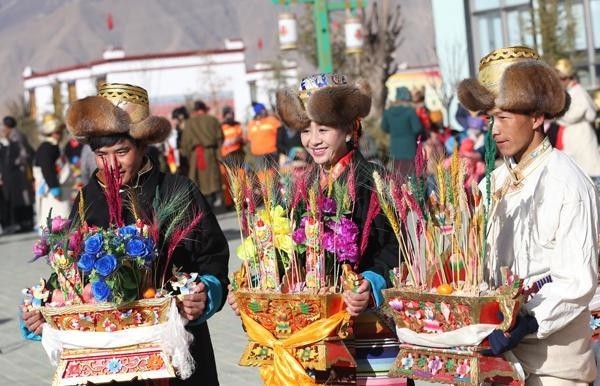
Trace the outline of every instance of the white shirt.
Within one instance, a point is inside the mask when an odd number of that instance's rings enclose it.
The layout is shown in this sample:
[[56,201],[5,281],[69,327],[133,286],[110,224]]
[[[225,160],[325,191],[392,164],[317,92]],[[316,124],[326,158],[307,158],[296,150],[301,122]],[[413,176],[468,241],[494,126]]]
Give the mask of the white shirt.
[[[598,199],[593,183],[573,160],[561,152],[550,147],[545,151],[540,151],[535,160],[522,170],[522,179],[518,185],[512,185],[501,198],[492,199],[492,208],[489,221],[488,252],[491,276],[497,279],[499,267],[508,265],[516,275],[524,279],[524,285],[528,286],[539,279],[550,275],[553,281],[546,284],[524,305],[528,312],[536,317],[539,325],[537,337],[542,339],[561,329],[586,310],[597,286],[598,262],[598,239],[600,226],[598,216]],[[492,172],[492,192],[498,192],[511,177],[506,163]],[[479,186],[486,196],[485,179]]]

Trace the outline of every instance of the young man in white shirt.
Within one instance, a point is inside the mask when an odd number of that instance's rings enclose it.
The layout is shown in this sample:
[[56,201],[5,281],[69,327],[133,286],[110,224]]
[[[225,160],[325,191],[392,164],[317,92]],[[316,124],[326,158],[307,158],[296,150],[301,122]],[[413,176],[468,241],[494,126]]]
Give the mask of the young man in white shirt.
[[505,162],[492,173],[491,189],[488,193],[483,182],[481,186],[484,194],[491,194],[488,246],[489,277],[492,282],[498,284],[500,267],[507,266],[524,281],[525,288],[530,294],[512,330],[506,333],[496,329],[489,337],[492,352],[496,355],[511,351],[529,375],[526,385],[586,385],[596,378],[596,365],[591,348],[588,305],[597,286],[599,221],[598,216],[598,199],[592,182],[574,160],[551,146],[543,131],[544,120],[560,117],[568,107],[569,100],[554,69],[542,62],[534,51],[526,47],[510,47],[494,51],[481,60],[478,79],[466,79],[458,86],[459,101],[471,111],[486,111],[492,120],[491,133]]

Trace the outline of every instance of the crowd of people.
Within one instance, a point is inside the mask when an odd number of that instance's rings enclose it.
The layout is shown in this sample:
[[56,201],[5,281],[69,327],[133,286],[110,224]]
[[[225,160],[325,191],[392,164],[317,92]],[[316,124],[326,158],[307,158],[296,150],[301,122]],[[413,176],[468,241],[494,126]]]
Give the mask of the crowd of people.
[[[150,202],[156,193],[183,186],[192,188],[197,207],[206,213],[195,234],[201,242],[191,240],[180,249],[173,263],[203,275],[202,285],[184,300],[182,314],[191,321],[188,328],[195,336],[192,352],[199,364],[192,379],[176,384],[218,384],[206,319],[221,308],[227,299],[234,312],[239,310],[234,297],[227,293],[229,248],[212,209],[232,205],[220,162],[241,163],[247,161],[264,167],[299,167],[312,161],[324,190],[331,179],[350,180],[357,189],[351,216],[361,229],[367,227],[356,269],[364,279],[356,290],[343,293],[348,312],[356,319],[355,340],[358,378],[385,377],[369,363],[391,345],[397,348],[392,329],[385,329],[373,311],[382,305],[381,289],[391,286],[388,270],[398,266],[398,243],[383,213],[371,214],[374,184],[372,172],[383,167],[365,159],[359,146],[362,129],[361,120],[369,114],[371,103],[368,84],[348,82],[343,77],[320,74],[303,80],[301,89],[281,89],[277,95],[277,118],[263,104],[253,103],[254,118],[244,126],[236,120],[232,107],[224,107],[219,121],[203,101],[196,101],[190,114],[184,106],[172,111],[173,126],[164,119],[149,116],[147,106],[141,122],[132,123],[125,119],[119,104],[100,95],[75,102],[66,115],[71,138],[62,154],[58,146],[62,138],[64,125],[51,117],[44,120],[42,133],[45,139],[35,153],[17,129],[15,119],[5,118],[0,144],[0,180],[3,229],[15,225],[32,228],[34,207],[41,212],[46,204],[59,212],[60,202],[74,198],[61,169],[62,161],[82,168],[85,147],[89,146],[100,172],[92,173],[83,191],[97,203],[87,219],[91,225],[106,225],[108,216],[102,192],[102,159],[114,155],[123,171],[122,190],[141,193]],[[597,116],[591,100],[563,62],[554,69],[540,60],[533,50],[521,48],[520,59],[492,68],[482,64],[480,71],[494,71],[490,77],[462,81],[457,92],[462,106],[455,115],[462,128],[444,126],[439,113],[426,110],[423,93],[402,87],[396,91],[394,103],[382,114],[381,129],[390,134],[390,169],[400,173],[410,174],[419,139],[430,153],[448,154],[457,151],[466,161],[474,183],[484,176],[484,135],[493,136],[501,157],[490,185],[479,185],[490,204],[490,258],[497,263],[493,266],[508,265],[530,286],[544,280],[537,292],[532,294],[511,332],[494,331],[488,340],[495,356],[510,350],[524,366],[530,385],[587,384],[596,378],[596,364],[591,348],[588,305],[597,286],[599,218],[597,193],[589,177],[600,175],[600,155],[592,125]],[[40,333],[42,320],[38,311],[23,312],[23,322],[30,331]],[[119,127],[102,127],[103,123],[117,119]],[[96,111],[111,115],[110,120],[94,115]],[[554,149],[559,136],[564,152]],[[562,131],[551,140],[548,134],[551,130]],[[359,166],[356,173],[349,171],[349,164]],[[84,136],[86,146],[73,142]],[[160,150],[147,145],[161,143]],[[498,280],[493,271],[490,280]],[[126,111],[129,118],[136,112]]]

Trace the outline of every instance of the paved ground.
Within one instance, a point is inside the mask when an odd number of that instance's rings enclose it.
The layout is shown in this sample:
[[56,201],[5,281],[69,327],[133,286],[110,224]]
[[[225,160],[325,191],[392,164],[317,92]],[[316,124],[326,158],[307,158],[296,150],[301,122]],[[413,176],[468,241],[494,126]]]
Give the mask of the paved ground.
[[[18,331],[17,306],[21,298],[21,288],[35,284],[40,278],[48,276],[48,268],[44,262],[40,261],[32,263],[27,262],[31,255],[31,246],[37,237],[34,233],[5,236],[0,236],[0,265],[3,279],[0,288],[0,385],[38,386],[50,384],[54,370],[51,366],[40,343],[23,340]],[[239,320],[227,306],[208,321],[216,357],[220,381],[223,386],[242,385],[262,385],[257,368],[238,367],[237,363],[247,340]],[[239,243],[239,233],[234,214],[226,214],[218,216],[221,226],[230,242],[230,250],[234,251]],[[238,268],[239,260],[233,254],[230,259],[230,271]]]
[[[22,339],[18,329],[18,305],[21,299],[21,289],[37,283],[41,277],[47,277],[49,269],[43,261],[29,263],[33,242],[38,238],[35,233],[0,236],[0,269],[3,279],[0,289],[0,385],[37,386],[50,384],[54,371],[40,343]],[[220,382],[224,386],[242,385],[249,386],[263,385],[257,368],[238,366],[238,361],[247,341],[246,336],[241,327],[240,320],[231,311],[228,305],[208,321],[216,358]],[[229,241],[230,251],[230,273],[239,267],[239,260],[232,253],[239,244],[239,231],[234,213],[227,213],[218,216],[221,227]],[[417,386],[432,386],[433,384],[422,382],[416,382]]]

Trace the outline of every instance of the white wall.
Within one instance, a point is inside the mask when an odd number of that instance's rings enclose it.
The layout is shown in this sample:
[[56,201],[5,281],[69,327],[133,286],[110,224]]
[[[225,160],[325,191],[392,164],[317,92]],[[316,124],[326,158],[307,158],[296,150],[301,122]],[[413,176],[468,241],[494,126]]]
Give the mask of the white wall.
[[[57,81],[64,82],[63,99],[67,100],[67,82],[76,81],[77,98],[96,94],[96,78],[105,77],[107,82],[127,83],[141,86],[149,92],[151,106],[153,100],[160,103],[183,103],[187,99],[203,99],[209,103],[213,96],[234,100],[234,107],[238,120],[246,121],[252,117],[250,113],[251,99],[249,81],[253,80],[257,83],[258,99],[264,103],[269,104],[269,93],[274,90],[271,71],[257,71],[247,75],[243,51],[205,55],[197,55],[181,57],[160,58],[120,61],[111,61],[95,65],[90,68],[73,70],[46,76],[35,77],[25,80],[25,89],[35,88],[39,116],[53,109],[51,85]],[[284,71],[291,79],[296,84],[297,73],[295,69]]]

